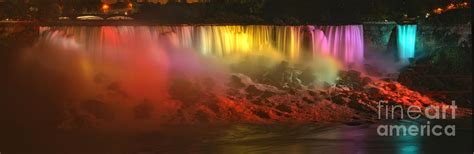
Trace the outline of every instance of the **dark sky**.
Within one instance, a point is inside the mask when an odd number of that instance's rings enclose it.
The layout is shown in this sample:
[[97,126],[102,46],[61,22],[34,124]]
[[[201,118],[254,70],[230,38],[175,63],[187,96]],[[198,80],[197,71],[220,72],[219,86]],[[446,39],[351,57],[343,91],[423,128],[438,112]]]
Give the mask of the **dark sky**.
[[[148,0],[149,2],[158,3],[158,2],[163,4],[164,3],[165,3],[169,0]],[[105,3],[115,3],[116,1],[120,1],[118,0],[101,0]],[[188,2],[198,2],[203,0],[185,0]],[[144,0],[138,0],[139,2]]]

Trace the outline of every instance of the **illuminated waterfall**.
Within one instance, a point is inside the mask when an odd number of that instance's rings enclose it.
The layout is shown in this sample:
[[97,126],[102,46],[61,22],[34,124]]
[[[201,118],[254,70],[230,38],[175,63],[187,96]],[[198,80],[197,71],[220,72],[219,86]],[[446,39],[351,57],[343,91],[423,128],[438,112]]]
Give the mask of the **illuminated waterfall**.
[[324,33],[321,29],[318,29],[313,26],[310,26],[308,27],[311,33],[312,45],[313,52],[313,56],[316,56],[321,53],[321,54],[328,55],[330,54],[329,46],[328,45],[328,41]]
[[325,26],[321,27],[326,35],[329,48],[329,52],[332,56],[337,58],[341,60],[346,63],[353,63],[358,64],[363,62],[364,52],[363,28],[362,25],[350,25],[346,26]]
[[[121,56],[124,49],[120,44],[134,42],[138,40],[142,41],[161,42],[165,41],[173,47],[186,48],[194,50],[199,53],[207,56],[230,57],[237,55],[268,54],[278,54],[293,62],[297,62],[303,58],[307,58],[308,55],[316,56],[323,55],[329,55],[337,59],[342,63],[349,64],[359,64],[363,62],[364,51],[363,38],[363,29],[362,25],[329,26],[258,26],[253,26],[113,26],[91,27],[78,26],[68,27],[41,27],[42,31],[46,31],[49,29],[55,29],[73,37],[96,58],[112,56]],[[304,48],[302,44],[309,44],[310,48]],[[137,50],[144,47],[137,47]]]
[[415,55],[415,50],[416,36],[417,26],[415,25],[398,25],[397,27],[398,37],[397,41],[398,47],[398,51],[399,59],[400,59],[402,63],[409,63],[409,59],[414,57]]

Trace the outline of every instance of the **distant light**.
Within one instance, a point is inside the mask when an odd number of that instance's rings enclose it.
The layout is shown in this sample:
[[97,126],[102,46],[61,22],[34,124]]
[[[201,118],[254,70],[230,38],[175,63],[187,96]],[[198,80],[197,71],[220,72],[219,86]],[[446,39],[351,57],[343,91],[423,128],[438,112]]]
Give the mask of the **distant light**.
[[67,17],[58,17],[59,20],[69,20],[71,18]]
[[436,14],[440,14],[443,13],[444,10],[442,8],[438,8],[432,11]]
[[115,16],[107,18],[107,20],[134,20],[134,19],[128,16]]
[[426,13],[425,16],[425,18],[429,18],[430,14],[431,13]]
[[125,12],[124,15],[128,15],[128,12]]
[[133,3],[128,3],[128,8],[131,8],[129,9],[133,8]]
[[448,5],[446,9],[449,10],[457,9],[456,8],[456,6],[452,3]]
[[98,16],[80,16],[75,19],[79,20],[103,20],[103,18]]
[[452,10],[464,8],[469,8],[469,3],[467,2],[463,2],[461,3],[451,3],[447,5],[447,6],[443,8],[445,9],[441,8],[437,8],[433,10],[433,13],[437,14],[441,14],[449,10]]
[[107,10],[111,7],[107,4],[103,4],[102,7],[103,10]]
[[388,20],[386,19],[383,20],[386,22],[388,22]]

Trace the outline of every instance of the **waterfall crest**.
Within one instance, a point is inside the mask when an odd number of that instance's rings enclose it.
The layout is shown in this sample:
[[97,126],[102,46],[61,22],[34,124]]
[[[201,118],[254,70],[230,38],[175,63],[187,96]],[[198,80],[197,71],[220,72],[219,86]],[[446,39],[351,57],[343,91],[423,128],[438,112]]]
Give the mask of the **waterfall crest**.
[[[304,58],[313,57],[320,55],[328,55],[336,59],[341,63],[346,64],[362,64],[364,59],[363,30],[363,25],[325,26],[257,26],[252,26],[113,26],[91,27],[78,26],[66,27],[42,27],[40,31],[57,30],[62,31],[66,34],[72,36],[89,51],[90,51],[94,58],[98,58],[109,55],[116,56],[120,56],[121,49],[120,44],[131,43],[131,40],[152,41],[166,41],[176,47],[193,49],[203,55],[209,55],[221,57],[233,56],[236,54],[252,55],[253,54],[266,54],[270,51],[280,55],[289,61],[296,62]],[[115,53],[103,53],[107,51],[112,51]],[[405,49],[402,55],[409,55],[409,53],[405,54]]]

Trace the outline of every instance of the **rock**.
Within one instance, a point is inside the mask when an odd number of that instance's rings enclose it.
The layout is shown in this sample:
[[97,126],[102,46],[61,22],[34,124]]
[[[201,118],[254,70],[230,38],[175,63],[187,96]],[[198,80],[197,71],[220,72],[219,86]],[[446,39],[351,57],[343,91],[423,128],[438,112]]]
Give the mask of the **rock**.
[[349,70],[348,72],[347,70],[347,74],[348,78],[353,79],[361,78],[360,77],[361,73],[357,71],[353,70]]
[[331,87],[331,86],[332,85],[327,82],[323,82],[322,85],[323,89],[327,89]]
[[316,77],[314,74],[314,70],[313,72],[310,68],[307,68],[302,71],[302,72],[298,77],[301,81],[302,84],[307,86],[308,85],[309,85],[318,79]]
[[249,94],[255,96],[259,95],[263,93],[264,92],[259,89],[254,85],[250,85],[244,90]]
[[309,104],[311,104],[315,103],[311,98],[307,97],[303,97],[303,101]]
[[372,82],[372,79],[368,77],[364,77],[363,79],[362,77],[362,83],[361,81],[362,86],[365,86]]
[[176,78],[172,80],[169,88],[168,91],[171,97],[172,98],[181,101],[183,104],[187,106],[195,103],[199,101],[204,98],[206,96],[204,92],[207,92],[208,89],[204,89],[190,80],[186,78],[182,77],[178,78]]
[[376,67],[372,65],[366,64],[364,66],[365,73],[366,71],[368,75],[379,77],[383,75],[384,73],[379,69]]
[[369,88],[367,92],[368,92],[368,94],[372,96],[377,95],[381,94],[380,93],[380,90],[376,88],[372,87],[370,88]]
[[97,119],[105,119],[108,115],[108,109],[107,104],[104,103],[104,102],[96,100],[86,100],[88,101],[81,102],[80,106],[81,110],[82,111],[92,116]]
[[291,107],[287,105],[283,104],[281,104],[279,105],[275,108],[283,112],[292,113],[293,111]]
[[397,85],[393,83],[391,83],[387,84],[387,86],[388,90],[395,91],[397,90]]
[[352,90],[348,87],[344,85],[338,85],[339,88],[343,91],[349,91]]
[[210,121],[209,116],[206,114],[207,113],[201,110],[200,110],[198,111],[197,111],[195,115],[197,120],[200,122],[208,122]]
[[154,107],[152,103],[146,100],[144,100],[144,101],[140,103],[133,108],[134,116],[134,118],[140,120],[151,119],[153,113]]
[[242,81],[240,77],[236,75],[231,75],[230,84],[231,87],[236,88],[242,88],[246,86]]
[[112,93],[125,97],[128,97],[128,95],[121,87],[119,82],[114,82],[110,83],[107,87],[107,90]]
[[344,96],[340,94],[339,94],[335,96],[334,96],[331,98],[332,102],[340,105],[346,104],[350,101],[349,98],[347,98]]
[[270,119],[270,116],[268,115],[269,114],[263,111],[254,111],[253,113],[259,117],[265,119]]
[[212,102],[207,104],[207,107],[215,113],[219,113],[220,111],[220,109],[218,105],[216,104],[219,102],[215,101],[217,102]]
[[263,99],[266,99],[276,94],[270,91],[264,91],[262,95],[259,96]]
[[314,91],[310,90],[307,91],[309,95],[314,97],[318,96],[318,93]]

